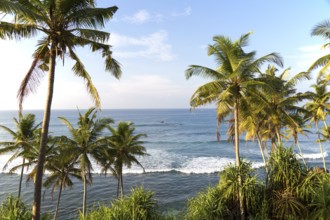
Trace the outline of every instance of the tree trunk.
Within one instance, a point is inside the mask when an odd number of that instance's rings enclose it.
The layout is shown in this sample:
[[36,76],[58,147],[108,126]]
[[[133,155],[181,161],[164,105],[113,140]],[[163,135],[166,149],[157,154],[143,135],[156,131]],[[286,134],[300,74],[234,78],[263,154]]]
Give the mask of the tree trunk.
[[266,172],[267,173],[268,173],[268,169],[265,157],[263,148],[262,147],[261,139],[258,133],[257,136],[258,143],[261,153],[265,168]]
[[120,179],[118,175],[117,178],[117,199],[119,199],[119,195],[120,185]]
[[48,141],[48,136],[49,124],[51,112],[51,107],[54,89],[55,68],[56,62],[56,53],[55,49],[56,45],[55,42],[52,42],[50,53],[49,69],[48,88],[48,92],[47,97],[42,126],[42,131],[40,145],[38,161],[37,167],[35,184],[34,193],[34,201],[32,210],[33,218],[35,220],[40,220],[41,199],[42,183],[43,172],[47,141]]
[[238,101],[237,99],[235,100],[234,109],[235,128],[235,146],[236,164],[237,169],[238,167],[239,173],[238,178],[239,188],[238,193],[240,209],[240,214],[241,220],[245,220],[245,215],[244,198],[242,190],[242,181],[240,167],[240,163],[239,144],[239,120],[238,105]]
[[300,145],[298,140],[297,139],[296,144],[298,148],[303,161],[303,162],[307,169],[308,169],[308,167],[303,155]]
[[86,207],[87,191],[87,186],[86,175],[84,172],[83,177],[84,190],[83,199],[83,215],[85,218],[86,214]]
[[124,196],[123,182],[123,178],[122,169],[121,171],[121,175],[120,173],[121,182],[120,180],[121,186],[121,198],[125,197]]
[[19,184],[18,194],[18,198],[20,198],[21,192],[21,188],[23,176],[24,170],[25,159],[23,156],[23,163],[21,171],[20,179]]
[[318,135],[319,143],[320,147],[320,151],[322,156],[324,168],[325,173],[327,171],[325,158],[324,155],[322,143],[320,137],[320,133],[318,123],[317,121],[316,124]]
[[65,180],[66,179],[63,179],[60,186],[58,197],[56,209],[55,215],[54,216],[54,220],[58,219],[57,218],[58,213],[59,209],[60,200],[63,186],[63,184]]
[[282,141],[280,133],[278,128],[276,126],[276,130],[277,142],[279,145],[282,145]]

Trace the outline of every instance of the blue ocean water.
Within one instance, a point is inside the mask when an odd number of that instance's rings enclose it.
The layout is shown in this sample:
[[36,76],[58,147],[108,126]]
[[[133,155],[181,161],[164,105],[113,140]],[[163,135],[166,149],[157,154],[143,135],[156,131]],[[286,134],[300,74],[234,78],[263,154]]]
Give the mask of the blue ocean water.
[[[147,189],[155,192],[155,196],[158,200],[162,211],[167,212],[175,212],[181,210],[188,199],[209,186],[215,185],[219,179],[219,172],[230,163],[234,163],[235,157],[233,145],[226,140],[227,124],[225,123],[220,127],[221,141],[217,143],[216,134],[216,111],[212,109],[199,109],[192,111],[188,109],[159,109],[145,110],[132,109],[128,110],[103,110],[98,113],[98,117],[110,117],[117,123],[121,120],[135,123],[137,133],[144,133],[148,136],[142,140],[150,156],[139,158],[140,163],[145,167],[146,173],[142,175],[142,169],[136,166],[125,170],[124,183],[126,194],[134,186],[142,185]],[[116,180],[112,177],[102,175],[97,164],[93,164],[94,168],[93,183],[88,189],[88,203],[90,208],[98,202],[109,203],[116,196]],[[81,206],[83,188],[80,181],[76,181],[72,189],[65,189],[61,202],[60,219],[68,219],[76,215]],[[312,128],[311,133],[306,136],[300,136],[300,144],[303,150],[304,157],[311,166],[320,165],[322,161],[318,145],[315,141],[317,137]],[[52,135],[68,135],[66,127],[59,121],[58,117],[65,117],[75,125],[78,115],[78,110],[53,110],[51,116],[50,131]],[[242,134],[240,148],[241,156],[252,163],[255,168],[262,169],[263,164],[258,144],[252,141],[245,141]],[[5,169],[1,175],[0,186],[0,200],[4,199],[8,193],[16,194],[19,177],[17,174],[9,175]],[[17,111],[0,111],[0,124],[15,129],[12,118],[17,116]],[[45,189],[43,208],[44,212],[53,212],[56,201],[56,192],[53,201],[50,195],[50,190]],[[33,182],[23,187],[23,199],[30,203],[33,197]],[[4,165],[11,155],[0,155],[0,169]],[[42,120],[43,111],[26,111],[37,115],[37,122]],[[10,138],[4,131],[0,130],[0,141],[4,141]],[[329,152],[329,143],[324,143],[324,152]],[[294,143],[290,140],[283,144],[289,147]],[[17,160],[11,163],[9,167],[21,162]],[[83,114],[85,110],[80,110]]]

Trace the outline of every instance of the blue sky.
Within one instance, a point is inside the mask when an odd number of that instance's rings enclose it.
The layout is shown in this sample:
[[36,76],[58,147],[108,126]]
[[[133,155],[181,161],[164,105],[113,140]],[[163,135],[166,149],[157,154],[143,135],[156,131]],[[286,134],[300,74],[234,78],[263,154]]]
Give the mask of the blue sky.
[[[233,0],[229,1],[221,0],[215,1],[207,0],[203,1],[193,0],[189,1],[167,0],[130,0],[104,1],[98,1],[100,7],[116,5],[119,9],[111,22],[107,24],[105,30],[111,33],[110,43],[113,47],[113,56],[122,64],[123,76],[119,81],[103,70],[103,62],[99,54],[92,55],[87,49],[79,49],[78,52],[99,91],[101,98],[102,108],[189,108],[189,99],[198,86],[206,82],[200,78],[185,79],[184,72],[191,63],[215,68],[215,63],[212,57],[207,57],[206,45],[212,44],[212,37],[216,35],[224,35],[236,40],[241,34],[251,31],[250,44],[245,50],[257,50],[257,57],[273,52],[279,52],[284,60],[285,68],[290,67],[293,74],[306,70],[317,58],[329,52],[321,49],[321,45],[327,41],[319,37],[311,37],[310,32],[315,25],[330,18],[330,1],[322,0],[315,1],[307,0],[276,0],[271,1],[259,0]],[[31,63],[31,58],[37,39],[17,41],[0,41],[0,62],[1,67],[0,78],[0,110],[11,109],[17,109],[17,103],[16,94],[20,84]],[[91,100],[86,91],[82,80],[74,76],[71,72],[72,63],[66,60],[64,68],[58,61],[53,104],[53,109],[64,109],[87,108],[93,105]],[[46,95],[47,80],[46,76],[41,82],[36,94],[29,95],[24,104],[24,109],[43,109]],[[306,91],[313,80],[299,84],[299,90]]]

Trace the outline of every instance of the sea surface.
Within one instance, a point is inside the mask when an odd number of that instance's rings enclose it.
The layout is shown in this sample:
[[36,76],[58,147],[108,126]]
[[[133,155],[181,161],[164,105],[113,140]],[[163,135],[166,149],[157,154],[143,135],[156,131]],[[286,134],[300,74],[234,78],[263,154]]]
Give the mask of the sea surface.
[[[176,213],[182,210],[189,198],[195,196],[209,186],[215,186],[219,180],[219,172],[227,165],[235,162],[233,143],[227,142],[227,132],[228,126],[225,122],[220,128],[221,140],[217,142],[216,133],[216,109],[199,109],[191,111],[187,109],[155,109],[149,110],[131,109],[129,110],[103,110],[98,113],[98,117],[109,117],[115,120],[115,124],[121,121],[132,121],[136,127],[136,133],[144,133],[148,135],[143,140],[149,156],[138,158],[147,173],[143,173],[141,168],[137,166],[124,170],[124,192],[128,195],[132,187],[141,186],[154,192],[161,211],[168,213]],[[89,209],[102,203],[109,204],[115,198],[117,181],[110,175],[105,176],[98,165],[94,163],[93,185],[88,186],[87,196]],[[74,180],[74,186],[63,191],[60,208],[59,219],[74,219],[82,205],[83,187],[81,182]],[[306,137],[302,135],[298,138],[303,151],[303,156],[310,166],[322,166],[322,159],[315,131],[312,127]],[[2,170],[11,155],[0,155],[0,201],[4,200],[9,193],[16,195],[17,191],[19,178],[18,174],[8,174],[8,169]],[[68,135],[68,129],[59,121],[58,117],[65,117],[75,126],[78,116],[78,110],[52,110],[50,129],[51,135]],[[262,172],[263,164],[259,147],[256,141],[246,141],[241,135],[240,155],[246,160],[252,163],[253,167]],[[50,189],[43,189],[44,197],[42,208],[43,212],[53,213],[56,205],[57,191],[51,196]],[[17,111],[0,111],[0,124],[15,129],[13,117],[17,117]],[[33,200],[33,182],[23,184],[22,198],[30,205]],[[25,113],[35,113],[38,122],[42,121],[43,110],[25,111]],[[0,129],[0,141],[6,141],[11,140],[7,133]],[[323,145],[327,162],[329,164],[328,152],[330,152],[330,145],[326,141]],[[15,159],[8,167],[14,166],[20,163],[22,159]],[[288,140],[283,144],[288,147],[294,147],[292,140]],[[293,148],[299,158],[298,150]],[[82,114],[86,110],[80,110]]]

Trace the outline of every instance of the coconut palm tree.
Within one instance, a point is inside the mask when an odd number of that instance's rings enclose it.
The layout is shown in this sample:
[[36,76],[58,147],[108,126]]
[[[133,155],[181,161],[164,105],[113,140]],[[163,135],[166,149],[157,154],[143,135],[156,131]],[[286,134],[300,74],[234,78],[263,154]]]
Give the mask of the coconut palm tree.
[[311,91],[307,92],[310,98],[309,99],[310,101],[306,103],[305,107],[309,112],[309,117],[312,123],[313,121],[317,130],[318,137],[318,141],[320,146],[320,151],[322,155],[324,168],[326,171],[326,164],[323,149],[321,137],[321,132],[319,126],[319,122],[323,122],[324,124],[325,130],[328,130],[328,126],[326,122],[326,117],[328,113],[330,110],[330,93],[327,89],[327,85],[325,81],[322,81],[317,84],[311,86],[316,91],[312,92]]
[[96,108],[90,108],[82,115],[79,111],[79,116],[76,129],[65,117],[60,117],[60,119],[67,127],[69,131],[70,135],[69,137],[62,137],[63,146],[67,146],[72,155],[77,155],[77,160],[79,164],[79,168],[81,171],[81,177],[83,181],[84,188],[83,203],[83,214],[85,217],[86,213],[87,187],[87,183],[92,182],[92,174],[93,166],[92,168],[91,158],[98,158],[99,152],[106,140],[100,136],[102,131],[109,126],[109,124],[113,122],[113,120],[109,118],[104,118],[96,119],[97,113]]
[[144,173],[144,168],[138,160],[136,156],[144,156],[148,155],[144,146],[142,146],[143,142],[140,139],[147,136],[144,134],[134,134],[135,128],[133,123],[129,122],[124,122],[122,121],[118,123],[117,128],[109,127],[111,134],[108,140],[109,147],[109,151],[114,152],[108,155],[114,155],[108,159],[111,161],[112,159],[114,174],[118,181],[117,194],[117,199],[119,196],[119,189],[121,197],[125,196],[124,195],[123,185],[123,166],[130,168],[133,163],[137,164],[142,168]]
[[72,187],[73,183],[70,177],[74,177],[81,180],[81,170],[77,166],[77,162],[76,157],[68,152],[61,146],[57,146],[57,147],[51,158],[47,161],[45,165],[45,169],[50,173],[45,180],[43,185],[47,188],[52,186],[51,193],[52,196],[57,187],[59,190],[54,220],[56,220],[58,214],[60,201],[61,197],[62,191],[65,187]]
[[[330,66],[330,54],[324,55],[326,56],[321,57],[314,62],[310,67],[308,71],[317,70],[315,69],[321,68],[320,72],[319,73],[319,77],[320,77],[329,81],[330,77],[330,76],[327,72]],[[329,40],[330,32],[330,23],[329,19],[318,24],[313,28],[311,32],[312,36],[320,36],[327,40]],[[327,43],[323,45],[323,48],[329,47],[329,43]]]
[[[13,0],[11,1],[3,1],[0,10],[4,13],[12,14],[15,18],[13,23],[2,21],[0,23],[0,39],[23,39],[39,35],[40,39],[33,54],[33,60],[31,66],[22,82],[18,92],[19,105],[22,110],[22,103],[29,93],[34,92],[39,83],[40,78],[44,75],[42,72],[48,71],[48,85],[46,105],[44,115],[42,129],[42,135],[34,195],[33,214],[35,219],[40,219],[40,205],[42,182],[42,177],[45,154],[45,148],[47,141],[51,109],[54,88],[55,70],[57,59],[61,59],[64,64],[64,57],[70,57],[74,62],[72,69],[73,73],[84,80],[88,92],[91,96],[97,107],[100,107],[100,101],[98,93],[83,63],[78,56],[75,51],[77,47],[81,47],[88,46],[92,52],[100,52],[105,61],[105,70],[110,72],[118,79],[121,74],[120,65],[112,56],[111,47],[108,43],[109,33],[97,30],[104,27],[106,22],[110,20],[118,7],[97,8],[94,0],[53,0],[47,1],[37,0],[33,1]],[[16,8],[10,7],[14,4],[9,4],[9,2],[16,4]]]
[[36,138],[35,132],[42,123],[36,124],[35,115],[33,114],[27,114],[25,115],[20,115],[19,119],[15,118],[13,119],[16,127],[16,131],[14,131],[8,127],[0,125],[0,127],[7,132],[12,136],[13,141],[4,142],[0,142],[0,146],[4,147],[0,149],[0,154],[11,152],[15,152],[9,159],[6,164],[4,168],[6,168],[9,163],[16,158],[22,157],[22,162],[21,171],[18,190],[18,198],[20,198],[21,192],[22,179],[23,177],[25,160],[28,159],[23,155],[30,151],[32,145]]
[[283,135],[282,130],[286,127],[295,128],[299,126],[295,116],[300,114],[302,115],[306,113],[305,109],[298,105],[300,102],[307,98],[306,94],[296,92],[296,85],[300,80],[309,79],[309,72],[302,72],[297,74],[290,78],[287,77],[289,73],[289,69],[285,69],[282,73],[278,75],[276,74],[278,70],[273,66],[269,66],[265,73],[261,73],[261,77],[260,80],[264,81],[268,86],[261,89],[258,98],[262,101],[258,104],[262,106],[264,118],[263,120],[264,135],[267,135],[272,144],[272,151],[276,149],[276,144],[281,144]]
[[[219,125],[224,119],[224,118],[232,114],[234,119],[234,140],[235,146],[236,166],[240,167],[239,140],[239,136],[241,131],[239,131],[239,115],[243,107],[247,107],[247,97],[251,96],[256,87],[254,86],[261,84],[258,81],[254,80],[256,72],[259,72],[259,67],[266,62],[273,62],[282,67],[282,60],[277,53],[268,54],[258,59],[255,58],[256,51],[246,53],[242,48],[248,44],[248,38],[250,33],[243,35],[237,40],[233,41],[224,36],[217,36],[213,37],[214,44],[208,46],[208,55],[215,57],[217,64],[216,70],[207,67],[196,65],[189,66],[185,73],[187,79],[193,76],[200,76],[207,79],[210,79],[211,81],[199,87],[192,96],[190,102],[191,107],[194,108],[215,102],[217,106],[217,117]],[[243,198],[240,198],[241,218],[244,219],[245,217],[244,203]]]

